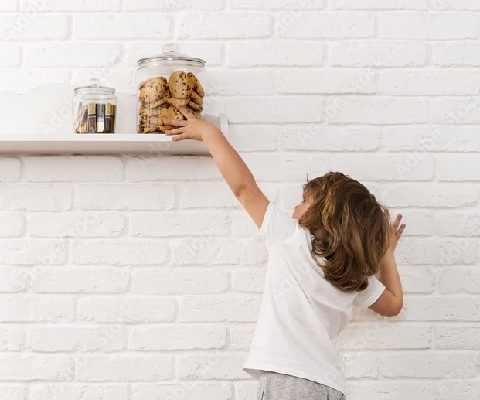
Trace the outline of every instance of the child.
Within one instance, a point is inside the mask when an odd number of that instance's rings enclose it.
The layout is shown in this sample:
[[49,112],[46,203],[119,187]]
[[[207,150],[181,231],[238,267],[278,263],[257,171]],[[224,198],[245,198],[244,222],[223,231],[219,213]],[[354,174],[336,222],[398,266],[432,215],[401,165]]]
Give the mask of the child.
[[[165,120],[163,124],[178,127],[165,133],[175,141],[187,138],[204,141],[223,176],[233,192],[258,227],[260,236],[265,240],[268,253],[268,263],[262,305],[250,351],[243,370],[260,379],[258,399],[269,400],[345,400],[346,383],[336,350],[338,334],[344,329],[352,313],[352,304],[369,308],[383,316],[396,316],[403,307],[403,292],[394,256],[396,245],[405,227],[401,222],[401,215],[390,225],[388,213],[362,184],[341,173],[332,172],[307,182],[304,186],[302,203],[296,206],[291,217],[268,200],[258,187],[250,170],[218,129],[204,121],[196,119],[180,106],[176,106],[188,120],[182,121]],[[380,270],[380,281],[373,275]]]

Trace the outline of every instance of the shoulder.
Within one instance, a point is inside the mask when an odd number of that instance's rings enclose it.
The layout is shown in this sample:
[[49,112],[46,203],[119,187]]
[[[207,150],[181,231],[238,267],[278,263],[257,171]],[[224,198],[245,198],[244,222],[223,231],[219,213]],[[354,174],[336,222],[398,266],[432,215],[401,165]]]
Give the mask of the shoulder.
[[264,239],[266,244],[270,246],[277,245],[293,235],[300,227],[297,219],[293,218],[289,213],[272,202],[269,202],[263,218],[262,223],[259,228],[259,235]]

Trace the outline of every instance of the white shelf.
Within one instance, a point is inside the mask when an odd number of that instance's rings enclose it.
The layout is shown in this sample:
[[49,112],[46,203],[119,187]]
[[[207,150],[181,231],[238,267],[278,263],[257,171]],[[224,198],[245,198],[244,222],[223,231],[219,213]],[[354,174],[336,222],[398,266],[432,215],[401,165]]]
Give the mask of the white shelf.
[[[0,134],[0,154],[113,154],[117,153],[134,154],[186,155],[209,155],[207,148],[202,141],[189,139],[173,142],[172,137],[160,134],[117,133],[113,134],[78,134],[74,133],[60,134],[22,134],[13,135],[9,134]],[[228,135],[228,123],[224,114],[217,116],[206,115],[206,120],[218,126],[227,137]]]
[[[117,117],[115,123],[116,134],[77,134],[72,132],[71,98],[73,93],[73,86],[62,84],[51,84],[38,87],[22,94],[10,92],[0,92],[0,106],[3,118],[0,127],[0,154],[115,154],[123,153],[177,155],[209,155],[207,149],[203,142],[187,139],[180,141],[172,142],[172,137],[161,134],[136,134],[136,116],[137,96],[130,94],[117,93]],[[225,114],[216,115],[206,114],[204,119],[220,128],[228,138],[228,123]]]
[[43,136],[39,135],[0,135],[0,154],[98,154],[127,153],[186,155],[208,155],[207,147],[200,141],[188,139],[172,142],[172,137],[160,134],[68,134]]

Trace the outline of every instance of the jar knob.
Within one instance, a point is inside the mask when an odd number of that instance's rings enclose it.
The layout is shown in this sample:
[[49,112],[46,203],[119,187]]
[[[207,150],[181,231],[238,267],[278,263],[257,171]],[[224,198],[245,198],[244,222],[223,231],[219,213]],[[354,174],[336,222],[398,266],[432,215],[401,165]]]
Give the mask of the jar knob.
[[179,53],[180,49],[178,45],[174,43],[166,43],[162,48],[163,52],[166,53]]
[[91,78],[90,81],[90,87],[100,87],[100,80],[97,78]]

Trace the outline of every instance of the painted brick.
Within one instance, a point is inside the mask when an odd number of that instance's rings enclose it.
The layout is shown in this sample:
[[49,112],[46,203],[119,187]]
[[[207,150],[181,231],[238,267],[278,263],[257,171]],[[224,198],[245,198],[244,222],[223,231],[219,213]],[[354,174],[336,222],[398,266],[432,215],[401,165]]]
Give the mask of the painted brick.
[[331,65],[337,67],[420,67],[425,65],[427,61],[427,48],[424,43],[403,41],[382,41],[341,41],[332,43],[330,61]]
[[368,38],[375,36],[375,19],[373,15],[364,13],[359,14],[341,13],[335,13],[333,14],[312,12],[300,14],[286,13],[279,15],[275,28],[277,35],[289,38]]
[[461,266],[457,267],[445,267],[439,272],[438,281],[439,289],[441,293],[470,293],[474,294],[480,292],[479,286],[480,278],[480,273],[476,269],[469,266]]
[[406,10],[412,9],[413,10],[425,10],[427,7],[427,0],[333,0],[333,8],[338,9],[349,9],[372,10],[387,10],[391,9]]
[[143,294],[174,294],[178,295],[183,294],[197,294],[225,292],[229,287],[229,277],[228,273],[220,271],[192,271],[191,268],[181,268],[177,267],[172,269],[160,270],[150,268],[138,269],[132,273],[132,292]]
[[476,127],[466,126],[418,126],[413,125],[409,126],[399,126],[385,127],[383,131],[383,149],[390,152],[400,151],[419,152],[457,152],[461,153],[466,152],[476,152],[480,151],[480,138],[475,135]]
[[70,36],[70,27],[71,23],[69,17],[64,15],[51,15],[19,14],[10,16],[0,16],[0,23],[2,27],[1,32],[2,37],[11,41],[65,40]]
[[379,21],[379,27],[380,37],[390,39],[443,40],[466,39],[472,39],[478,37],[478,26],[479,22],[477,17],[473,15],[450,14],[435,14],[405,13],[403,14],[385,14],[380,16]]
[[72,351],[77,351],[81,352],[90,351],[100,351],[102,352],[123,350],[126,346],[126,328],[118,326],[77,327],[69,326],[55,327],[47,326],[29,328],[29,340],[28,347],[34,351],[45,352]]
[[173,378],[173,357],[157,355],[138,355],[134,354],[122,355],[90,355],[83,358],[83,362],[77,366],[77,380],[89,382],[102,382],[107,381],[122,382],[129,381],[136,382],[164,380]]
[[329,123],[352,123],[381,125],[402,124],[409,124],[413,123],[426,122],[428,117],[428,105],[426,101],[422,99],[418,99],[376,96],[377,97],[365,96],[333,96],[328,98],[325,114]]
[[152,240],[142,240],[130,241],[125,239],[119,240],[92,240],[76,240],[71,243],[71,257],[73,262],[81,265],[92,264],[123,265],[155,265],[165,263],[169,257],[169,249],[164,243]]
[[119,11],[120,9],[121,0],[81,0],[74,2],[67,2],[60,0],[20,0],[20,10],[26,12],[50,12],[65,11],[74,12],[97,11],[105,11],[109,10],[114,11]]
[[414,70],[410,71],[400,70],[385,70],[380,74],[379,85],[379,92],[383,94],[394,95],[429,95],[433,96],[438,95],[473,95],[479,92],[480,88],[480,74],[475,71],[467,71],[463,70],[451,71],[429,71],[429,72]]
[[391,355],[383,358],[382,362],[383,368],[382,375],[388,378],[407,378],[413,376],[427,378],[441,378],[445,377],[454,378],[467,378],[473,376],[465,366],[472,358],[468,355],[459,353],[443,354],[422,353],[418,352],[416,353],[408,353]]
[[250,376],[242,370],[242,366],[246,358],[246,354],[212,354],[210,357],[200,356],[181,357],[179,360],[178,371],[180,378],[186,380],[201,380],[214,379],[223,380],[227,379],[232,380],[246,379]]
[[104,43],[100,42],[96,43],[82,42],[77,43],[74,47],[64,42],[51,42],[53,43],[37,44],[28,46],[25,55],[25,62],[27,66],[32,67],[93,67],[110,68],[120,63],[121,59],[121,45],[116,43]]
[[174,186],[159,184],[140,184],[131,185],[127,184],[105,184],[77,185],[75,188],[75,203],[76,207],[86,210],[167,210],[174,208],[175,198]]
[[151,327],[134,327],[131,331],[129,342],[130,348],[136,350],[153,350],[157,351],[166,350],[190,350],[201,349],[205,350],[222,348],[226,342],[226,331],[225,327],[210,325],[182,325],[173,326]]
[[[256,14],[224,13],[220,19],[216,13],[206,14],[187,14],[180,20],[179,27],[179,39],[210,39],[215,38],[219,39],[240,38],[257,38],[268,37],[272,32],[272,17],[262,14]],[[249,29],[244,29],[247,25]]]
[[128,390],[127,386],[121,386],[113,384],[104,384],[100,385],[96,384],[85,384],[81,383],[73,384],[43,384],[34,385],[29,391],[29,396],[35,400],[60,399],[77,399],[82,396],[86,399],[94,399],[99,396],[105,400],[128,400]]
[[150,39],[154,38],[163,39],[171,37],[172,28],[172,22],[170,18],[163,14],[147,13],[149,14],[133,13],[117,14],[95,14],[79,15],[75,17],[73,34],[75,38],[82,39],[106,39],[139,38]]
[[44,295],[40,296],[36,295],[0,295],[0,302],[1,307],[0,312],[0,322],[69,322],[73,320],[74,314],[74,299],[66,296]]
[[217,295],[213,296],[191,296],[185,297],[180,301],[179,308],[179,320],[183,322],[197,322],[201,321],[218,322],[226,321],[233,322],[252,322],[256,319],[259,308],[259,299],[258,295],[231,295],[227,296],[223,295]]
[[310,94],[314,93],[321,94],[371,94],[376,92],[376,72],[368,70],[324,70],[320,71],[316,70],[310,70],[299,69],[295,70],[285,70],[277,71],[276,76],[276,88],[279,93],[296,94]]
[[128,322],[136,322],[140,323],[147,322],[160,322],[171,321],[174,317],[176,310],[176,305],[174,301],[168,298],[145,296],[131,296],[127,297],[109,296],[90,296],[80,298],[78,302],[78,314],[80,320],[99,322],[117,322],[121,323]]
[[200,399],[217,398],[227,400],[233,400],[233,392],[231,386],[227,383],[221,383],[217,382],[213,383],[183,382],[181,383],[166,384],[144,383],[138,383],[132,384],[132,400],[156,400],[174,398],[179,400]]
[[233,98],[226,103],[226,111],[229,116],[230,123],[267,123],[271,121],[276,121],[277,123],[304,122],[324,122],[325,99],[319,96],[311,97],[310,101],[306,103],[299,97],[283,97],[274,97],[256,98],[252,97],[238,98]]
[[58,355],[31,355],[9,354],[4,354],[0,361],[0,379],[4,381],[9,380],[23,381],[40,380],[65,381],[69,381],[73,380],[74,372],[74,360],[72,356]]
[[474,67],[480,65],[480,57],[479,50],[480,46],[475,42],[462,41],[460,42],[436,43],[432,45],[432,63],[436,66],[444,66],[449,67],[462,66],[470,66]]
[[327,51],[324,43],[313,41],[305,42],[298,40],[279,39],[271,42],[267,41],[256,42],[252,41],[246,42],[232,42],[228,44],[227,51],[227,62],[230,67],[256,67],[277,66],[282,67],[286,66],[290,67],[301,66],[320,66],[324,64]]
[[231,8],[236,9],[267,9],[284,10],[286,9],[291,10],[320,9],[324,8],[326,1],[322,0],[295,1],[289,0],[231,0],[230,3]]
[[74,293],[103,292],[114,293],[126,291],[129,281],[129,275],[126,270],[117,268],[101,267],[82,267],[77,268],[73,267],[64,267],[60,268],[54,267],[45,267],[35,268],[32,273],[30,290],[34,292],[45,293]]
[[476,185],[454,185],[441,183],[437,184],[428,183],[418,184],[409,183],[398,185],[388,185],[382,191],[382,197],[385,202],[391,206],[400,207],[429,207],[433,208],[438,207],[456,207],[469,206],[477,204],[480,192]]
[[172,12],[183,11],[188,9],[197,10],[222,10],[225,6],[225,0],[196,0],[194,3],[187,0],[178,0],[174,1],[168,0],[125,0],[123,4],[123,8],[128,11],[147,10],[167,12]]

